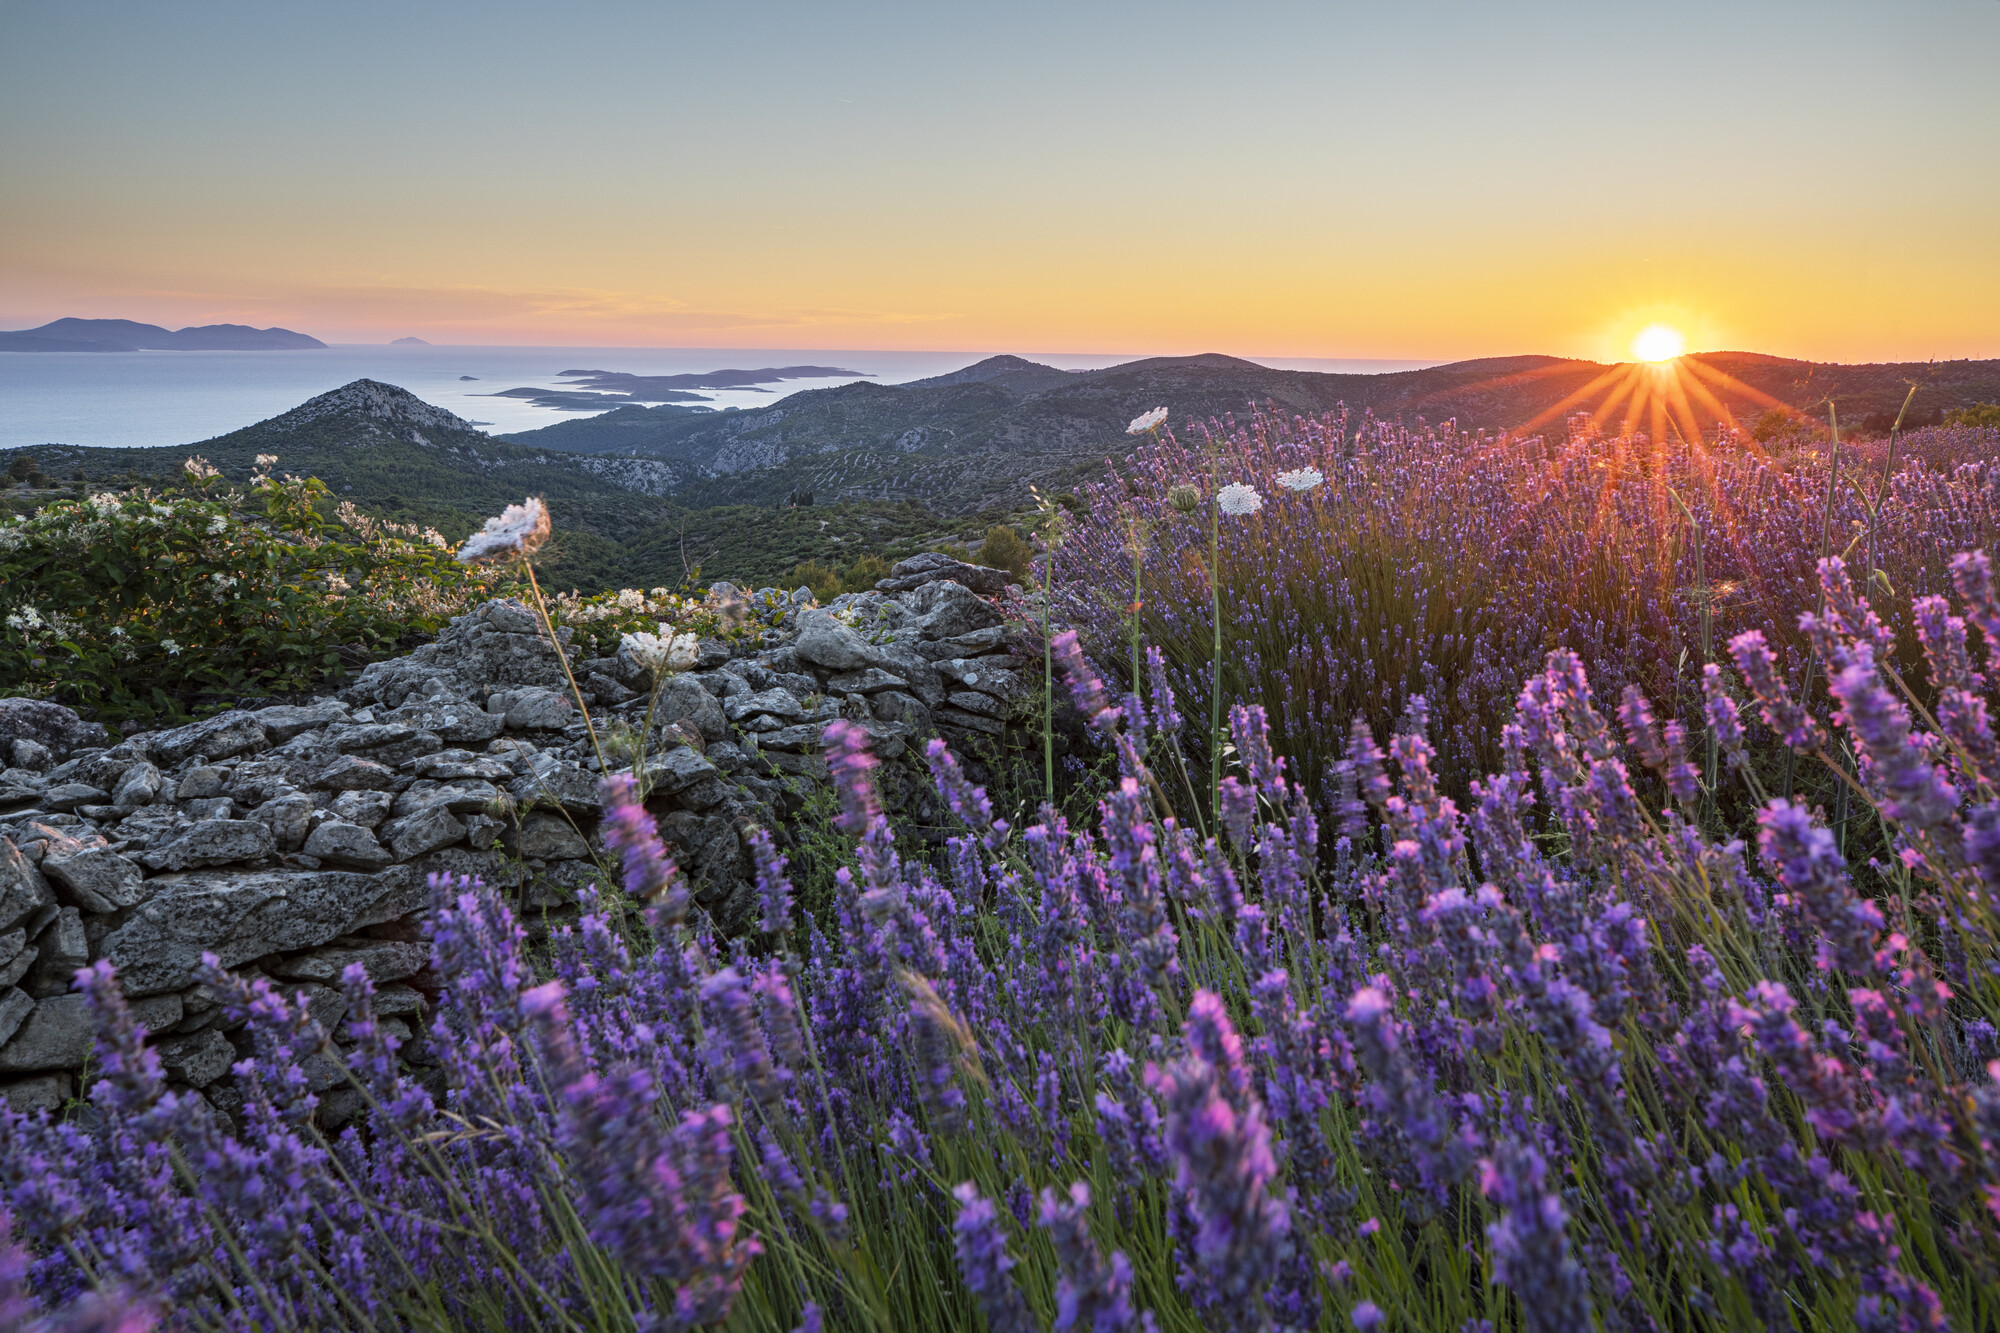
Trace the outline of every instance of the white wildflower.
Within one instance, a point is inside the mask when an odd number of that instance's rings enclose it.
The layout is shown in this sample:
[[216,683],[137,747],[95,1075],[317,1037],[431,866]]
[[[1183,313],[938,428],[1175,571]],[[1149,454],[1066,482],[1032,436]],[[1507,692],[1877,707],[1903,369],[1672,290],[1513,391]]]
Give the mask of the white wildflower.
[[267,468],[275,465],[278,460],[278,456],[269,454],[260,454],[256,456],[255,463],[258,468]]
[[522,505],[510,505],[498,516],[487,520],[483,528],[468,539],[457,555],[459,562],[484,563],[516,555],[527,556],[537,550],[550,535],[551,525],[546,507],[539,498],[530,497]]
[[114,626],[110,628],[109,632],[110,636],[117,639],[123,639],[126,635],[126,631],[123,626]]
[[219,469],[215,468],[199,455],[188,458],[184,464],[184,470],[192,477],[198,481],[205,481],[216,477],[220,475]]
[[452,548],[449,540],[434,528],[426,527],[423,532],[423,540],[436,549],[448,551]]
[[327,591],[333,595],[342,595],[350,591],[350,586],[345,579],[336,573],[329,573],[326,578]]
[[659,634],[633,632],[622,635],[621,644],[639,664],[657,676],[670,672],[686,670],[694,666],[697,660],[698,639],[693,633],[674,634],[672,625],[661,624]]
[[210,576],[216,587],[216,591],[220,593],[232,588],[239,582],[237,578],[220,573],[215,573]]
[[228,529],[228,516],[218,514],[211,519],[207,530],[210,535],[220,535]]
[[159,647],[168,655],[178,655],[182,650],[181,646],[173,638],[163,638],[159,643]]
[[1280,473],[1275,478],[1278,485],[1290,491],[1299,492],[1309,491],[1324,483],[1325,477],[1318,469],[1309,467]]
[[1261,495],[1252,487],[1243,483],[1232,483],[1223,487],[1217,494],[1217,502],[1223,514],[1233,516],[1245,516],[1259,511],[1263,503]]
[[87,502],[91,509],[101,516],[117,514],[122,509],[119,497],[109,492],[98,492],[89,496]]
[[18,611],[8,616],[6,622],[9,627],[25,631],[31,631],[40,627],[43,623],[42,618],[34,606],[24,606]]
[[1140,435],[1156,430],[1168,418],[1168,409],[1162,406],[1145,413],[1132,420],[1127,430],[1128,435]]
[[640,610],[644,608],[646,599],[643,593],[636,589],[627,588],[619,591],[615,596],[615,604],[622,609],[633,610]]

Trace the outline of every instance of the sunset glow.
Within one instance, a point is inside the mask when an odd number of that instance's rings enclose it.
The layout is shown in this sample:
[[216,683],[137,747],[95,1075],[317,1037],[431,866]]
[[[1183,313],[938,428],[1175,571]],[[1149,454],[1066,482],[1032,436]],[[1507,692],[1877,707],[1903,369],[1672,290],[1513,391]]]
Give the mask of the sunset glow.
[[1637,360],[1656,363],[1669,361],[1682,355],[1686,349],[1686,338],[1679,330],[1664,324],[1651,324],[1633,338],[1631,352]]

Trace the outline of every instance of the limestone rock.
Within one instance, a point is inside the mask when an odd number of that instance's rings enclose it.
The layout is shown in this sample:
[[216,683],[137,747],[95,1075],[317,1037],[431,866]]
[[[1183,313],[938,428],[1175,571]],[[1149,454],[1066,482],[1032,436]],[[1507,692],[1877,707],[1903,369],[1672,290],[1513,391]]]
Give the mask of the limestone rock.
[[345,721],[349,715],[349,707],[335,700],[321,699],[307,705],[280,705],[256,710],[253,715],[264,727],[273,744],[282,745],[303,733]]
[[279,850],[297,851],[308,834],[313,807],[311,798],[301,792],[292,791],[275,795],[249,812],[248,819],[269,827]]
[[338,794],[326,808],[328,814],[335,820],[341,821],[372,831],[389,817],[395,799],[390,793],[381,791],[349,791]]
[[154,1044],[165,1074],[197,1088],[205,1087],[230,1071],[237,1058],[235,1048],[221,1032],[211,1029],[191,1035],[169,1038]]
[[738,721],[758,714],[787,719],[800,717],[805,710],[800,700],[788,691],[777,687],[729,698],[723,705],[725,716],[730,721]]
[[661,685],[657,700],[652,705],[655,724],[664,727],[680,722],[690,723],[705,742],[725,739],[728,733],[728,719],[720,702],[693,677],[683,674],[669,676]]
[[392,858],[369,828],[337,819],[330,819],[319,824],[306,839],[302,848],[305,855],[312,856],[325,863],[370,871],[379,870],[391,863]]
[[141,867],[104,845],[87,845],[65,839],[66,846],[52,846],[44,855],[40,869],[52,880],[63,888],[86,911],[104,913],[136,905],[146,895]]
[[799,637],[793,648],[800,660],[835,671],[855,670],[871,664],[874,656],[873,648],[857,631],[835,618],[834,612],[816,608],[799,613]]
[[4,1045],[19,1029],[36,1006],[34,1000],[24,992],[16,988],[10,987],[0,994],[0,1045]]
[[410,878],[400,867],[373,874],[331,870],[195,871],[161,876],[149,882],[150,896],[103,940],[103,954],[117,968],[128,995],[141,996],[181,989],[193,982],[203,951],[214,951],[227,967],[270,954],[314,947],[366,922],[371,910],[387,898],[398,897],[399,915],[416,904],[404,896]]
[[140,859],[150,869],[176,871],[228,864],[234,862],[260,860],[277,852],[277,841],[271,827],[263,821],[216,819],[193,823],[161,845],[141,854]]
[[13,1035],[0,1048],[0,1072],[35,1072],[78,1068],[84,1064],[93,1049],[95,1029],[83,994],[71,993],[38,1000]]
[[44,808],[61,812],[70,812],[85,804],[98,804],[110,801],[110,792],[83,782],[65,782],[50,787],[44,792],[41,802]]
[[392,770],[379,763],[352,755],[344,755],[316,773],[309,781],[313,787],[338,791],[347,790],[389,790],[395,786],[395,775]]
[[273,967],[273,974],[283,980],[315,982],[331,987],[339,986],[346,967],[358,963],[364,967],[372,981],[380,983],[402,980],[421,971],[431,961],[432,947],[428,942],[372,941],[368,943],[326,946],[285,960]]
[[11,930],[43,907],[54,903],[53,892],[38,866],[23,855],[12,839],[0,838],[0,930]]
[[590,856],[589,846],[573,827],[568,819],[552,812],[536,811],[525,816],[517,836],[517,852],[521,857],[548,860],[584,860]]
[[78,749],[106,744],[108,737],[102,725],[85,722],[71,709],[47,701],[23,698],[0,699],[0,741],[11,747],[14,743],[25,741],[44,749],[60,760]]
[[226,770],[213,766],[201,766],[190,769],[182,775],[174,793],[175,799],[182,802],[215,798],[223,795],[230,775]]
[[226,713],[153,736],[149,748],[156,763],[172,767],[197,754],[212,760],[231,757],[266,748],[270,742],[263,723],[256,714],[239,710]]
[[904,602],[918,616],[917,627],[925,639],[952,638],[1002,624],[999,611],[963,584],[955,581],[937,581],[928,583],[906,595]]
[[889,577],[877,582],[876,587],[879,591],[894,593],[908,592],[941,580],[953,581],[979,594],[994,595],[1004,591],[1009,581],[1008,571],[969,564],[939,552],[924,552],[901,561],[891,569]]
[[441,806],[429,806],[415,813],[385,824],[380,831],[382,841],[386,843],[398,860],[407,860],[449,845],[464,838],[466,831],[464,824]]
[[26,1115],[44,1111],[54,1114],[60,1111],[72,1095],[73,1080],[68,1073],[52,1073],[15,1079],[0,1085],[0,1095],[15,1112]]
[[506,727],[517,730],[535,730],[560,731],[574,719],[574,708],[568,694],[554,689],[537,687],[499,692],[488,701],[488,711],[503,713]]

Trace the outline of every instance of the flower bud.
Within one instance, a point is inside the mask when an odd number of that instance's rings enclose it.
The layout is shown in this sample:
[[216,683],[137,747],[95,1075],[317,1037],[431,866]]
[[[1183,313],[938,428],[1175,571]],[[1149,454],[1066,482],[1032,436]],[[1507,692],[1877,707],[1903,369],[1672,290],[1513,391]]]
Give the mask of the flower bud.
[[1168,499],[1171,505],[1180,513],[1192,513],[1200,505],[1201,495],[1192,485],[1177,485],[1170,490]]

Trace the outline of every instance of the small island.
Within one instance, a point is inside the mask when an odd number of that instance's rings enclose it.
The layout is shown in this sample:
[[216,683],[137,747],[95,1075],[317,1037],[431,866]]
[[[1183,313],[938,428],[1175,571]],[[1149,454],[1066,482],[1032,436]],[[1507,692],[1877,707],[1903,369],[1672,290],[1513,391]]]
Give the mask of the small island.
[[390,345],[395,346],[400,345],[423,346],[431,346],[426,340],[412,336],[406,336],[391,340]]

